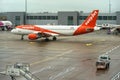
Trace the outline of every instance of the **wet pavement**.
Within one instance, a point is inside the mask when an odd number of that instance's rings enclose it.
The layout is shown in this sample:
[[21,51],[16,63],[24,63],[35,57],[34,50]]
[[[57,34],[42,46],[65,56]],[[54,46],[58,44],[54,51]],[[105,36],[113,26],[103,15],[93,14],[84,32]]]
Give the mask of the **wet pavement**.
[[[41,39],[33,41],[27,39],[27,35],[24,40],[20,40],[20,36],[12,34],[8,31],[0,31],[0,71],[4,71],[6,67],[6,65],[13,64],[17,62],[29,63],[30,65],[30,70],[32,73],[33,74],[41,80],[110,80],[114,75],[120,71],[120,67],[119,69],[120,63],[120,40],[120,36],[111,35],[107,35],[106,32],[107,31],[101,31],[93,33],[78,36],[70,37],[58,37],[58,40],[56,41],[50,41],[46,42],[42,39],[41,41]],[[106,52],[110,55],[111,59],[111,62],[109,70],[101,70],[97,71],[96,68],[95,63],[99,55],[106,53]],[[0,80],[11,80],[9,76],[1,75],[0,76]],[[21,77],[17,77],[16,80],[26,80],[25,78]]]

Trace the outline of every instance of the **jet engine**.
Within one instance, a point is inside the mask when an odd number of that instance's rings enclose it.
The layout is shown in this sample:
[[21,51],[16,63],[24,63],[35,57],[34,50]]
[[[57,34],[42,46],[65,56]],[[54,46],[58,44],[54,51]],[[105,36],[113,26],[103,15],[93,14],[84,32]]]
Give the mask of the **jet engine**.
[[28,39],[33,40],[38,39],[38,35],[36,34],[32,34],[34,33],[28,35]]
[[42,37],[44,36],[40,33],[34,34],[36,33],[30,33],[32,34],[28,34],[28,38],[31,40],[34,40]]

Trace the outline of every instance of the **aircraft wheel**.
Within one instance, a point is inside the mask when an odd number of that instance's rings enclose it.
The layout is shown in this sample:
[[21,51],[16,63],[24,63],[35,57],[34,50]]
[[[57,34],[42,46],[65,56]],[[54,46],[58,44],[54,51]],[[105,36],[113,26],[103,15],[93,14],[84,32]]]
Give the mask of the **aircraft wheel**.
[[53,40],[55,41],[57,39],[54,35]]
[[45,41],[49,41],[49,38],[46,38]]
[[22,35],[21,38],[22,41],[24,39],[24,35]]

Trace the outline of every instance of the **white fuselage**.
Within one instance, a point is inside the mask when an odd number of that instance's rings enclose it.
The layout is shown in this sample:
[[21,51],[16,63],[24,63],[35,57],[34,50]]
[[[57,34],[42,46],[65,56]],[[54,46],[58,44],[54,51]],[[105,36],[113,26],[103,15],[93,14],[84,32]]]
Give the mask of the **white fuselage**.
[[[73,34],[75,31],[79,26],[57,26],[51,25],[53,26],[49,25],[35,25],[37,26],[41,28],[42,28],[55,32],[60,33],[60,35],[66,35],[70,36],[73,35]],[[14,29],[10,32],[20,35],[27,35],[31,33],[37,33],[38,31],[33,30],[35,29],[32,30],[20,28],[16,28]]]
[[[59,25],[61,26],[56,25],[58,26],[54,25],[34,25],[40,28],[46,29],[54,32],[59,33],[59,35],[69,36],[73,36],[74,32],[78,29],[79,26],[67,26]],[[32,26],[30,31],[30,29],[24,29],[24,27],[22,28],[16,28],[11,31],[12,33],[20,35],[27,35],[31,33],[37,33],[40,31],[36,31],[35,28],[34,30]],[[94,27],[94,30],[98,30],[101,28],[97,27]],[[29,26],[29,28],[30,28],[30,27]]]

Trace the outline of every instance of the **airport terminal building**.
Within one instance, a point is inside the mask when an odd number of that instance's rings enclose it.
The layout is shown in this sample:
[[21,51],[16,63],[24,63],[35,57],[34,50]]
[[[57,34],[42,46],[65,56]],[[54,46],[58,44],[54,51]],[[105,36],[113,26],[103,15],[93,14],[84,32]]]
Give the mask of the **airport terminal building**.
[[[0,20],[10,20],[16,27],[16,25],[27,24],[43,25],[51,24],[52,25],[78,25],[82,23],[90,13],[85,13],[81,11],[82,12],[74,11],[60,11],[56,13],[42,12],[44,13],[33,13],[17,12],[8,12],[0,13]],[[97,23],[97,24],[101,25],[100,24],[108,23],[113,24],[120,24],[120,11],[118,11],[114,13],[99,13]]]

